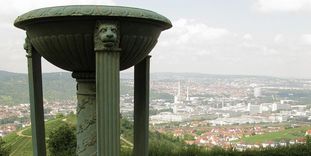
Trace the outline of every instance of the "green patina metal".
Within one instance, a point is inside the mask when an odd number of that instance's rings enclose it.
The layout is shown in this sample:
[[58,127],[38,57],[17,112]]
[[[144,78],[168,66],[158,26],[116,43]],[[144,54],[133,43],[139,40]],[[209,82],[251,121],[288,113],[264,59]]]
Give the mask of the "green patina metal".
[[148,137],[149,133],[149,87],[150,63],[150,56],[147,56],[146,58],[136,65],[135,64],[134,71],[134,152],[133,152],[135,156],[148,156],[148,147],[149,141]]
[[41,58],[41,57],[33,47],[30,42],[28,38],[27,37],[24,45],[24,49],[25,49],[27,53],[28,73],[29,84],[30,102],[31,121],[32,135],[32,143],[34,148],[33,153],[34,156],[45,156],[46,154],[45,136],[44,117],[43,101],[42,84]]
[[147,10],[143,9],[129,7],[117,6],[92,5],[73,5],[69,6],[62,6],[43,8],[30,11],[18,17],[14,22],[17,27],[24,29],[26,28],[24,23],[30,22],[35,20],[48,18],[63,17],[73,16],[75,17],[88,16],[86,17],[93,16],[97,16],[101,17],[105,16],[114,17],[137,18],[149,20],[155,20],[161,23],[166,27],[163,29],[167,29],[171,27],[171,23],[170,20],[163,16],[152,11]]
[[97,137],[96,124],[96,90],[95,77],[93,77],[94,73],[80,73],[79,75],[75,74],[73,75],[77,80],[77,97],[78,101],[77,110],[77,138],[79,138],[77,141],[77,155],[82,156],[96,156],[96,141]]
[[41,56],[53,64],[65,70],[72,71],[72,76],[77,79],[77,96],[78,100],[77,113],[77,131],[77,155],[82,156],[119,156],[120,152],[120,82],[120,71],[135,65],[135,95],[134,150],[135,155],[140,156],[148,156],[148,127],[149,119],[148,115],[149,103],[149,61],[150,57],[148,55],[155,45],[161,32],[171,27],[171,22],[165,17],[154,12],[142,9],[116,6],[110,6],[88,5],[84,6],[79,5],[75,6],[64,6],[44,8],[31,11],[20,16],[16,19],[14,25],[27,31],[27,45],[31,45],[31,50],[27,49],[29,66],[30,97],[31,103],[31,113],[33,133],[33,141],[34,155],[46,156],[45,146],[42,93],[41,74]]
[[97,149],[97,155],[102,156],[120,156],[120,104],[119,100],[120,96],[119,67],[120,55],[121,49],[119,48],[120,32],[118,23],[114,21],[97,21],[95,28],[94,35],[94,49],[96,53],[96,104],[97,126],[97,147],[102,147]]

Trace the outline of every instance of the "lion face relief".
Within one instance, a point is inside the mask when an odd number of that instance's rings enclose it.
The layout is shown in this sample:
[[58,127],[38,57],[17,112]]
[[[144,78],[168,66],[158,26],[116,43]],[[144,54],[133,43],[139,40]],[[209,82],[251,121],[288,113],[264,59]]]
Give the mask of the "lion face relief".
[[104,24],[99,27],[99,37],[102,42],[103,42],[104,46],[108,48],[112,48],[112,47],[116,46],[117,42],[117,26],[113,24]]

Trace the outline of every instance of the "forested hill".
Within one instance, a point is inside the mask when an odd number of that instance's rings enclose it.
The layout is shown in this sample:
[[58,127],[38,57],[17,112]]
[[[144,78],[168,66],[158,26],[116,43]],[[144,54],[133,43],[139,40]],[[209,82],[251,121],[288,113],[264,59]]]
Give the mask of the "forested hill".
[[[7,104],[5,105],[10,105],[24,103],[29,103],[28,75],[20,73],[13,73],[4,71],[0,71],[0,105]],[[75,85],[76,83],[69,72],[59,72],[55,73],[43,73],[43,89],[44,99],[51,101],[71,100],[75,99]]]
[[[5,71],[0,71],[0,105],[12,105],[24,103],[29,103],[29,96],[28,75],[24,73],[13,73]],[[43,73],[43,95],[45,100],[52,101],[76,100],[76,81],[71,76],[71,72],[55,72],[53,73]],[[121,95],[130,94],[128,95],[133,95],[133,88],[132,83],[127,83],[128,80],[131,81],[133,80],[133,73],[121,73],[121,85],[120,83],[121,91]],[[169,94],[156,92],[151,90],[150,94],[150,98],[152,99],[161,97],[163,99],[169,99],[173,100],[173,96]]]

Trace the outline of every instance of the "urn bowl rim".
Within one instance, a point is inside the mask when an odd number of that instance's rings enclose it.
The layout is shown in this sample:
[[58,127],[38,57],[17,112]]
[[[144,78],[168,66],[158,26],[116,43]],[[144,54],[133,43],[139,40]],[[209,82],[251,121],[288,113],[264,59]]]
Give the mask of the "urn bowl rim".
[[18,16],[14,22],[14,25],[17,27],[25,30],[27,24],[35,21],[52,18],[61,17],[113,17],[126,18],[130,18],[155,21],[158,24],[160,24],[163,30],[168,29],[172,27],[172,25],[169,19],[155,12],[149,10],[131,7],[119,6],[95,5],[66,5],[68,6],[63,6],[47,7],[33,10]]

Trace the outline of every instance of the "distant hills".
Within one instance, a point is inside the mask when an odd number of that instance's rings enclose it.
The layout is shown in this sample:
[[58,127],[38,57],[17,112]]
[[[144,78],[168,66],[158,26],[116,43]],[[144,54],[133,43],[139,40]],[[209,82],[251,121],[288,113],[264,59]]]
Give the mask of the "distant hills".
[[[0,105],[14,105],[24,103],[29,103],[29,96],[28,75],[25,73],[14,73],[0,70]],[[44,100],[53,101],[76,100],[76,83],[75,79],[71,77],[71,73],[67,72],[55,72],[53,73],[43,73],[43,92]],[[133,86],[128,86],[130,85],[123,82],[126,80],[133,80],[133,73],[127,73],[121,72],[121,94],[128,94],[133,95]],[[151,91],[151,98],[160,96],[163,94],[161,93]],[[168,95],[163,95],[167,98],[173,98],[172,96]],[[157,78],[160,76],[154,76]],[[163,79],[166,79],[165,75]]]
[[[0,104],[6,104],[10,105],[24,103],[29,103],[28,77],[28,74],[17,73],[13,73],[4,71],[0,71]],[[57,100],[58,101],[67,100],[71,100],[75,99],[75,87],[76,83],[74,79],[72,78],[70,73],[66,72],[59,72],[55,73],[43,73],[43,89],[44,99],[51,101]]]
[[[0,105],[6,104],[7,105],[11,105],[23,103],[29,103],[28,84],[28,78],[27,74],[23,73],[14,73],[0,70]],[[43,89],[44,99],[49,101],[53,101],[74,100],[76,99],[76,84],[75,79],[71,78],[71,73],[67,72],[56,72],[54,73],[43,73]],[[168,72],[164,73],[151,73],[151,80],[168,80],[172,81],[185,80],[213,81],[217,79],[227,79],[246,78],[255,79],[259,80],[264,81],[268,79],[277,79],[277,78],[262,76],[221,75],[204,74],[196,73],[173,73]],[[121,80],[121,94],[129,93],[130,95],[133,94],[132,86],[126,86]],[[133,80],[133,73],[125,72],[121,72],[121,79],[126,80]],[[159,93],[154,93],[151,89],[151,97],[157,97]],[[173,98],[172,96],[168,98]]]

